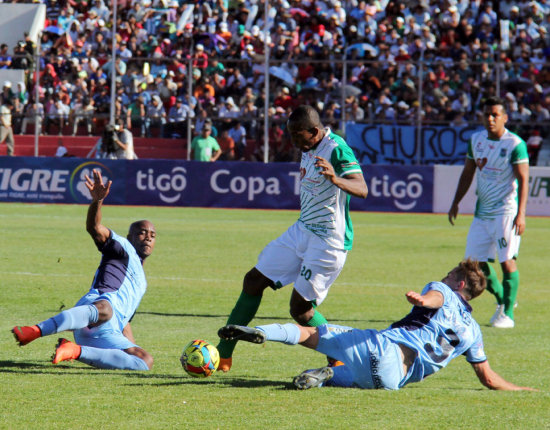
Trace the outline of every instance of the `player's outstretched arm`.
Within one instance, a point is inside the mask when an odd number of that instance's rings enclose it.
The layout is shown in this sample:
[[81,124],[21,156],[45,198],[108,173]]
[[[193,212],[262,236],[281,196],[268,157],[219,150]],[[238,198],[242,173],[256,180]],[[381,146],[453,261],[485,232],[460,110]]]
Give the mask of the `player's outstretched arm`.
[[106,185],[103,182],[102,176],[100,171],[94,168],[92,172],[93,180],[86,174],[86,185],[90,192],[92,200],[88,210],[86,222],[86,228],[96,244],[100,245],[106,242],[110,235],[110,230],[101,224],[102,215],[101,212],[101,208],[103,201],[109,192],[112,181],[108,181]]
[[448,213],[448,218],[450,223],[454,226],[454,221],[458,214],[458,206],[460,202],[467,192],[473,180],[475,173],[476,165],[474,159],[466,158],[465,164],[457,186],[454,198]]
[[471,363],[472,366],[481,383],[485,386],[490,389],[497,390],[510,390],[514,391],[521,390],[534,391],[538,390],[529,387],[518,386],[512,383],[507,381],[503,378],[497,373],[490,368],[488,361],[485,361],[480,363]]
[[423,295],[413,291],[406,292],[406,297],[409,302],[415,306],[426,307],[426,308],[437,309],[443,306],[444,302],[443,296],[439,291],[432,290]]

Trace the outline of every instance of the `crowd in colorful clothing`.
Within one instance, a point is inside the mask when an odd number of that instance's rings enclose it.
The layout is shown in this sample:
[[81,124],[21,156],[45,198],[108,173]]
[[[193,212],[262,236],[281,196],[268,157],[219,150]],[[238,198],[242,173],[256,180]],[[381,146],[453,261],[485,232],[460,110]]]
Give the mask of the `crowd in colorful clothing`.
[[[265,99],[264,48],[269,45],[270,77],[268,112],[274,126],[270,133],[282,161],[293,157],[279,124],[297,104],[315,105],[326,124],[337,130],[343,128],[343,121],[403,123],[411,124],[418,120],[457,125],[479,121],[481,99],[494,94],[505,98],[510,120],[524,126],[523,132],[529,134],[532,123],[550,121],[550,67],[546,60],[550,54],[550,3],[546,1],[424,0],[412,1],[392,0],[271,0],[266,14],[263,2],[256,0],[119,0],[116,18],[116,117],[122,117],[136,134],[186,138],[188,118],[192,118],[193,136],[200,136],[202,124],[213,122],[213,136],[232,129],[237,119],[249,138],[262,137]],[[102,118],[108,119],[111,102],[111,42],[113,13],[112,0],[44,0],[47,10],[45,28],[40,43],[40,101],[34,102],[34,45],[28,37],[17,44],[12,56],[6,47],[0,48],[0,68],[21,68],[27,71],[25,82],[3,83],[2,101],[11,103],[15,132],[26,132],[27,124],[34,122],[35,112],[44,118],[41,131],[49,133],[64,129],[72,133],[97,133]],[[422,106],[419,101],[419,76],[422,76]]]

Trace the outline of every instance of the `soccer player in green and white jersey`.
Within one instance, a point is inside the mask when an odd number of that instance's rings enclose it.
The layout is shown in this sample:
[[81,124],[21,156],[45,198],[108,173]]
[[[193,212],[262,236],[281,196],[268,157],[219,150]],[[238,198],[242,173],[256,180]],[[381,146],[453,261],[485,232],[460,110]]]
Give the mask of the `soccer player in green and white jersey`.
[[[287,125],[292,143],[302,151],[300,170],[300,218],[287,231],[266,246],[259,256],[257,264],[245,275],[241,294],[226,324],[246,325],[253,319],[259,307],[264,290],[269,287],[275,290],[294,282],[290,303],[290,314],[300,325],[315,327],[327,323],[326,319],[315,309],[325,298],[332,283],[336,280],[344,265],[348,250],[352,248],[353,232],[349,209],[350,195],[366,198],[368,190],[361,169],[351,149],[341,137],[324,128],[316,111],[312,106],[302,105],[295,109],[289,117]],[[221,340],[218,346],[221,358],[219,369],[227,373],[232,366],[232,355],[236,340]]]
[[[482,262],[481,266],[487,278],[487,290],[497,297],[497,309],[490,322],[496,328],[513,328],[515,324],[514,319],[514,308],[519,285],[519,274],[516,263],[521,236],[525,229],[525,217],[528,192],[529,164],[526,144],[521,138],[505,128],[508,117],[502,100],[492,96],[483,103],[483,118],[485,130],[472,135],[465,163],[448,216],[451,224],[457,215],[459,203],[466,193],[477,170],[477,199],[474,217],[468,235],[465,256]],[[503,273],[503,280],[501,284],[491,264],[486,263],[495,257],[497,253]]]

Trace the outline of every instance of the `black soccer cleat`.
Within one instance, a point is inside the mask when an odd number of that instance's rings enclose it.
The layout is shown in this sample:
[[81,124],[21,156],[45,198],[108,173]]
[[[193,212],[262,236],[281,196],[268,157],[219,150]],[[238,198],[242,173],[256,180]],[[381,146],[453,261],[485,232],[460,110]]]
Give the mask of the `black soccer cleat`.
[[316,387],[321,387],[325,382],[329,380],[334,376],[334,370],[330,367],[324,367],[322,368],[306,370],[297,376],[293,379],[293,383],[296,388],[300,390],[304,390]]
[[258,329],[245,326],[235,325],[227,325],[219,329],[218,336],[222,339],[226,340],[245,341],[258,344],[266,343],[266,336],[264,332]]

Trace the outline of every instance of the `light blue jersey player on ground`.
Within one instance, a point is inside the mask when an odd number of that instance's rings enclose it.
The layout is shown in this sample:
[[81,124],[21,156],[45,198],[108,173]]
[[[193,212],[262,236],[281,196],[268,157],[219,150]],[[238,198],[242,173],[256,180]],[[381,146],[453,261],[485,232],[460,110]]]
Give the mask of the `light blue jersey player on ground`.
[[484,350],[480,327],[471,315],[471,308],[468,302],[483,292],[486,282],[477,262],[465,259],[440,282],[432,282],[426,285],[421,294],[411,291],[406,294],[406,299],[415,306],[408,315],[385,330],[363,330],[328,324],[317,327],[306,327],[293,324],[273,324],[250,328],[242,326],[229,325],[221,328],[218,335],[222,338],[262,343],[267,340],[281,342],[292,345],[299,344],[335,358],[343,362],[343,366],[307,370],[293,379],[294,385],[301,390],[319,386],[353,387],[368,389],[398,389],[409,383],[420,381],[444,367],[457,356],[464,355],[475,371],[481,383],[491,389],[508,390],[531,390],[531,388],[517,386],[505,380],[490,368]]
[[15,326],[12,331],[18,343],[23,346],[40,337],[68,330],[73,330],[76,343],[60,338],[53,357],[53,363],[75,359],[95,367],[107,369],[150,370],[153,364],[153,357],[146,351],[135,344],[131,329],[130,322],[146,290],[147,284],[143,268],[144,260],[152,253],[156,238],[155,228],[151,222],[144,220],[134,222],[130,227],[127,238],[123,238],[101,224],[101,207],[110,190],[111,181],[104,185],[100,171],[93,169],[93,180],[86,175],[86,185],[90,192],[92,199],[87,215],[86,228],[102,255],[102,260],[96,272],[89,292],[79,300],[75,306],[34,326]]

